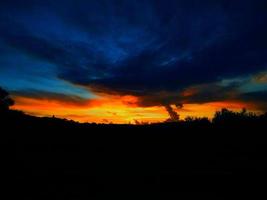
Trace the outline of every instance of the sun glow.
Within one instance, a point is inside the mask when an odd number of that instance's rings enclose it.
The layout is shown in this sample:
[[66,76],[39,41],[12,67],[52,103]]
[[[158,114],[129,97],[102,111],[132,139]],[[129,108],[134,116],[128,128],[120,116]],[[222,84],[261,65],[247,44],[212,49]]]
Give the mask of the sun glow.
[[[21,110],[26,113],[37,116],[46,116],[50,117],[54,115],[56,117],[69,119],[81,122],[111,123],[149,123],[162,122],[169,118],[168,114],[163,106],[143,107],[138,106],[138,98],[133,96],[105,96],[95,99],[89,100],[80,104],[78,103],[68,102],[63,100],[43,99],[37,99],[15,96],[14,98],[16,103],[13,109]],[[188,116],[212,118],[215,112],[222,108],[226,108],[237,111],[245,107],[253,111],[257,111],[253,106],[240,102],[209,102],[211,103],[197,104],[184,104],[182,108],[174,110],[180,115],[180,119],[183,119]]]

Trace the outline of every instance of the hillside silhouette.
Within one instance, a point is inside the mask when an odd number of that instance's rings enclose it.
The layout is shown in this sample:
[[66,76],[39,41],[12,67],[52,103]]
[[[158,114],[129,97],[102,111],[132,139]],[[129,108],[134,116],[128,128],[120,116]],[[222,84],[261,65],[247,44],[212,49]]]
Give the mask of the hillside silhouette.
[[2,161],[5,168],[3,172],[11,184],[14,192],[24,199],[96,199],[111,198],[134,199],[140,198],[155,199],[162,199],[179,198],[186,199],[197,198],[226,199],[230,197],[240,198],[241,195],[255,197],[259,195],[265,195],[267,172],[267,122],[267,114],[258,115],[246,111],[234,112],[226,109],[216,112],[212,121],[205,118],[193,118],[189,117],[184,120],[154,124],[132,125],[96,124],[80,123],[64,119],[30,116],[20,111],[10,110],[9,107],[14,103],[5,90],[1,90],[1,103],[0,116],[2,145],[4,154]]

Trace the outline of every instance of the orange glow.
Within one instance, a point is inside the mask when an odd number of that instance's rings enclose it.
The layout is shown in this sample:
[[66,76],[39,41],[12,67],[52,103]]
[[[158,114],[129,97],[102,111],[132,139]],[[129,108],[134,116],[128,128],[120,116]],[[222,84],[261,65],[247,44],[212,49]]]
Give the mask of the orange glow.
[[[164,107],[160,106],[148,107],[138,107],[138,98],[133,96],[105,96],[94,99],[82,104],[76,104],[57,100],[41,99],[35,99],[16,96],[15,99],[16,103],[13,109],[21,110],[29,114],[37,116],[51,116],[55,115],[56,117],[70,119],[81,122],[111,123],[135,123],[135,121],[142,122],[147,122],[151,123],[156,122],[163,122],[169,117]],[[198,104],[184,104],[183,108],[175,110],[179,113],[181,120],[188,116],[199,117],[207,117],[211,119],[216,111],[220,110],[222,108],[227,108],[233,110],[238,111],[245,107],[252,111],[258,112],[254,106],[255,105],[250,105],[240,102],[210,102],[212,103]]]
[[234,111],[239,111],[243,108],[246,108],[254,112],[259,112],[255,107],[254,105],[244,103],[240,102],[232,102],[228,101],[226,102],[215,102],[200,104],[184,104],[183,108],[181,109],[179,113],[181,118],[183,119],[188,116],[199,117],[207,117],[210,119],[212,119],[214,115],[215,112],[221,110],[222,108],[226,108],[231,110]]
[[28,98],[18,97],[14,97],[16,104],[13,109],[21,110],[26,113],[31,114],[37,116],[51,116],[55,115],[57,117],[70,119],[81,122],[112,123],[133,123],[137,120],[143,122],[160,122],[165,120],[168,116],[163,107],[147,107],[145,108],[137,107],[137,97],[127,96],[120,97],[116,96],[109,96],[93,100],[89,100],[87,104],[79,105],[63,102],[52,100],[40,100]]
[[182,96],[185,97],[193,96],[193,95],[197,93],[197,89],[195,88],[188,88],[190,89],[186,89],[186,90],[182,92]]

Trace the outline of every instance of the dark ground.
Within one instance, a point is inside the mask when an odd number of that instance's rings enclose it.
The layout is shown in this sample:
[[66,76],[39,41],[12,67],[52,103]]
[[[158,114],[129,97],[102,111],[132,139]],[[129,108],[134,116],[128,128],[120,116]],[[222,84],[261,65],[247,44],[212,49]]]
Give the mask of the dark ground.
[[0,116],[2,152],[2,162],[5,167],[2,172],[7,178],[6,184],[11,191],[8,196],[17,195],[22,199],[112,199],[179,199],[197,199],[201,198],[218,199],[240,199],[248,196],[252,198],[265,197],[267,170],[267,146],[266,133],[267,125],[265,121],[260,122],[224,125],[194,123],[188,124],[162,124],[146,126],[112,125],[87,125],[55,119],[30,117],[14,112],[8,112]]

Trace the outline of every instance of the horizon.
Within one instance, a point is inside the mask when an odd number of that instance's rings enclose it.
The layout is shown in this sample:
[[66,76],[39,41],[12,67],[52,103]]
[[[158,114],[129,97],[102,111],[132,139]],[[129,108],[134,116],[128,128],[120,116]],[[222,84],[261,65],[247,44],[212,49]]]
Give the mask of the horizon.
[[62,120],[73,121],[76,123],[87,124],[101,124],[128,125],[150,125],[157,124],[172,123],[185,122],[189,119],[190,120],[208,120],[209,122],[213,122],[213,120],[216,116],[217,113],[221,113],[224,109],[235,114],[241,114],[259,116],[265,115],[267,112],[261,112],[263,111],[255,112],[251,111],[244,107],[243,108],[239,110],[237,109],[221,108],[217,110],[209,116],[200,116],[186,115],[181,117],[180,114],[175,111],[175,109],[171,112],[173,112],[177,115],[177,119],[172,119],[170,115],[167,115],[167,118],[165,119],[154,121],[145,121],[134,119],[131,121],[125,122],[127,121],[111,121],[105,120],[95,121],[85,120],[87,119],[81,120],[70,117],[67,118],[63,116],[49,115],[38,115],[27,112],[25,112],[22,110],[14,109],[16,103],[14,101],[14,105],[13,105],[9,108],[13,111],[16,111],[21,112],[24,114],[34,117],[47,118],[53,118]]
[[122,1],[113,0],[109,1],[102,0],[80,1],[67,0],[63,1],[19,0],[7,1],[0,1],[0,86],[7,90],[16,103],[12,108],[34,116],[54,116],[80,122],[126,124],[136,122],[155,123],[177,118],[177,112],[181,120],[188,116],[212,118],[215,112],[223,108],[238,111],[244,108],[257,114],[267,112],[267,25],[263,22],[267,21],[266,3],[262,0],[254,1],[247,0],[231,2],[220,0],[215,2],[207,0],[199,2],[184,0],[178,2],[174,0]]

